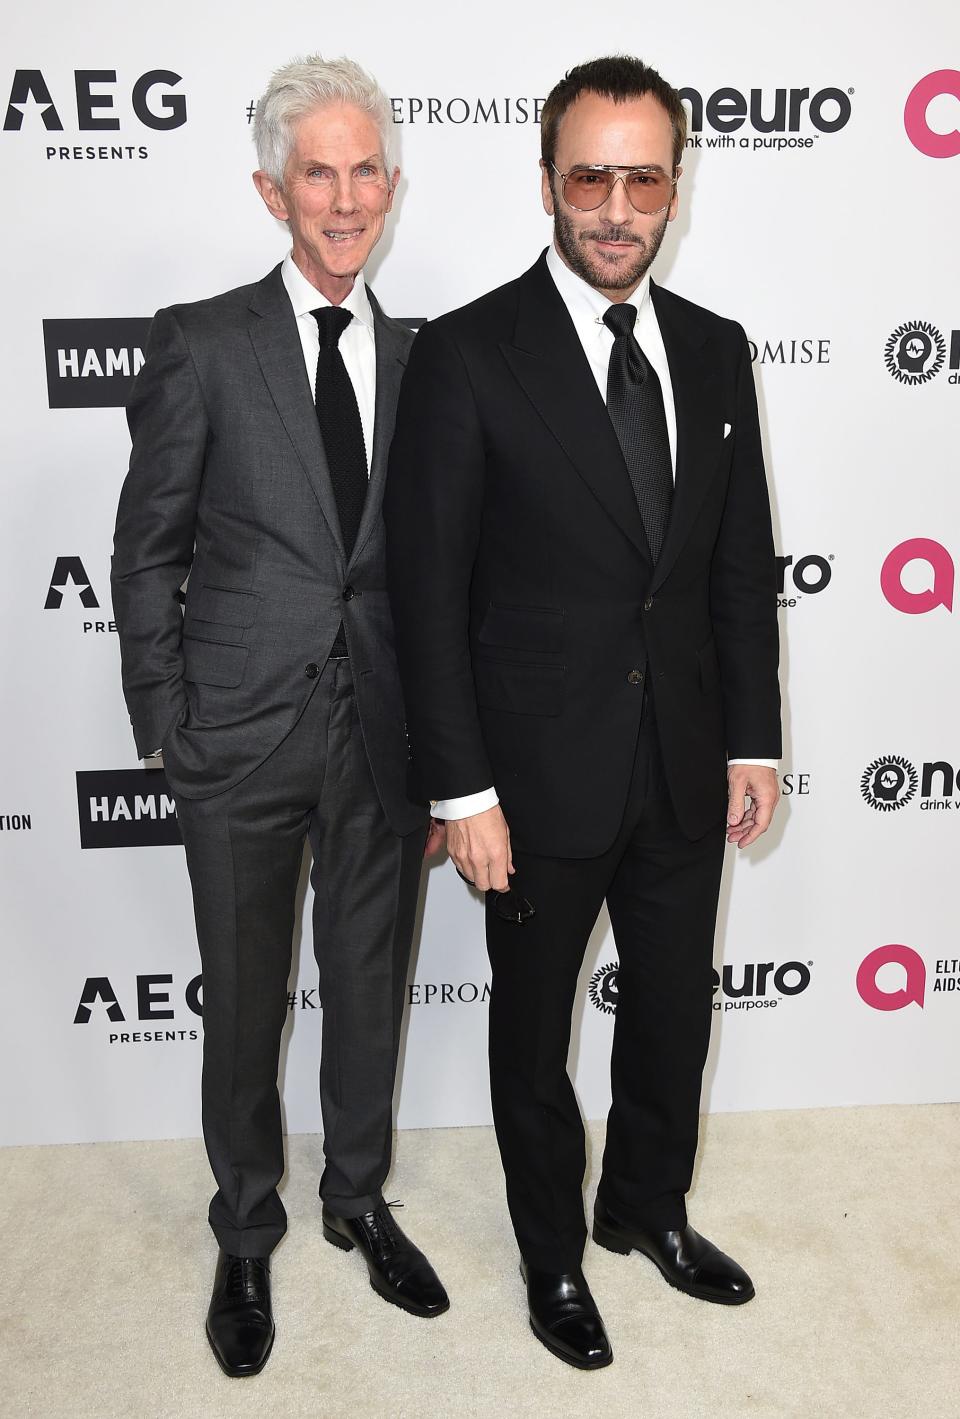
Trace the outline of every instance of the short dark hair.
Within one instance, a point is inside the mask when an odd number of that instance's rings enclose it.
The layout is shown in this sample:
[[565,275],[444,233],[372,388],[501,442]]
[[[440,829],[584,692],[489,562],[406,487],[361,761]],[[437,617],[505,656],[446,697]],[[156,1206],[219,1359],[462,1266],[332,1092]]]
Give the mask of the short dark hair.
[[554,161],[561,118],[578,98],[589,92],[623,102],[650,94],[661,104],[670,118],[673,131],[673,150],[674,168],[679,167],[686,142],[687,121],[686,112],[677,91],[668,84],[656,70],[632,56],[618,55],[595,59],[573,67],[553,88],[546,99],[541,116],[541,149],[544,162],[548,165]]

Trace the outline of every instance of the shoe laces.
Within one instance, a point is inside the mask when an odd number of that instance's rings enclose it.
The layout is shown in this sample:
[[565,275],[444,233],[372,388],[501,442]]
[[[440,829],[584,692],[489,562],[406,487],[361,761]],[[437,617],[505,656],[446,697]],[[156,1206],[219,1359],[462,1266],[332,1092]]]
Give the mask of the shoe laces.
[[377,1246],[384,1254],[405,1244],[405,1237],[391,1214],[391,1208],[404,1206],[400,1201],[380,1204],[372,1213],[366,1214],[363,1220],[372,1245]]
[[225,1294],[231,1298],[248,1302],[259,1301],[262,1296],[265,1265],[263,1259],[254,1257],[230,1256],[225,1282]]

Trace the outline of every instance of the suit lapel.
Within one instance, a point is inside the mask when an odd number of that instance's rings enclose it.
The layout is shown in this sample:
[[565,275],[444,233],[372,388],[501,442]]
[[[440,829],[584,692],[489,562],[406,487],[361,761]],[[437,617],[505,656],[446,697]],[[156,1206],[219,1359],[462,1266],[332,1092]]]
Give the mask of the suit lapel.
[[697,516],[721,452],[722,408],[716,370],[710,359],[709,338],[686,306],[651,282],[650,292],[667,355],[675,406],[677,433],[675,491],[665,538],[655,569],[651,590],[656,590],[669,574]]
[[254,318],[250,321],[250,338],[266,384],[305,474],[313,489],[341,558],[346,560],[336,504],[318,424],[314,399],[306,374],[302,349],[292,309],[278,267],[255,287],[249,305]]
[[572,321],[542,257],[520,280],[517,320],[512,344],[504,343],[500,349],[524,391],[580,475],[611,517],[649,563],[650,551],[623,456],[607,411]]
[[369,287],[368,294],[374,319],[376,358],[376,384],[373,447],[371,455],[369,485],[360,526],[350,563],[356,560],[378,523],[382,505],[389,450],[394,427],[398,396],[409,344],[401,327],[386,318]]

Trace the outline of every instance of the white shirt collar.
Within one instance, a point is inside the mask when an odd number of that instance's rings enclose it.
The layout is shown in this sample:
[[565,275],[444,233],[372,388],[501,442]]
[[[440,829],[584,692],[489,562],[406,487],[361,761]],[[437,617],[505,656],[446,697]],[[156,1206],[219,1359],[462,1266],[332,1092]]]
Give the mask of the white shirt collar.
[[[550,244],[546,258],[547,267],[577,328],[585,331],[602,323],[603,315],[613,302],[601,292],[592,287],[568,267],[561,257],[554,243]],[[638,317],[649,297],[650,275],[649,269],[628,301],[637,308]]]
[[[318,308],[332,304],[303,274],[296,265],[290,251],[284,259],[281,268],[281,276],[296,317],[307,314]],[[342,308],[349,311],[355,320],[372,330],[374,326],[373,315],[362,272],[357,274],[352,289],[341,304]]]

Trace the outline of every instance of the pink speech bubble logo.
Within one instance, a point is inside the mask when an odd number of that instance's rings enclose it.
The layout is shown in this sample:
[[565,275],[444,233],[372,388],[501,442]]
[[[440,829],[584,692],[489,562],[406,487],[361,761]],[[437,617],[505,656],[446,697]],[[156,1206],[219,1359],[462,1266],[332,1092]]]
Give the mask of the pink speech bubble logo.
[[[861,964],[857,973],[856,983],[858,992],[866,1004],[879,1011],[892,1011],[901,1009],[911,1003],[916,1003],[923,1009],[925,992],[926,970],[923,959],[910,947],[898,944],[889,944],[873,950]],[[906,984],[904,988],[891,992],[883,991],[878,987],[876,978],[880,969],[892,961],[902,966],[906,974]]]
[[[942,605],[952,612],[955,575],[955,567],[949,552],[938,542],[923,537],[906,540],[894,548],[884,561],[880,576],[881,589],[886,599],[895,609],[908,614],[924,614]],[[909,591],[903,586],[902,575],[905,565],[914,560],[926,561],[933,570],[933,586],[918,592]]]
[[946,134],[933,131],[927,120],[927,109],[932,100],[945,94],[960,99],[960,70],[942,69],[927,75],[916,84],[907,98],[904,110],[904,124],[911,143],[922,153],[932,158],[948,158],[960,155],[960,128]]

